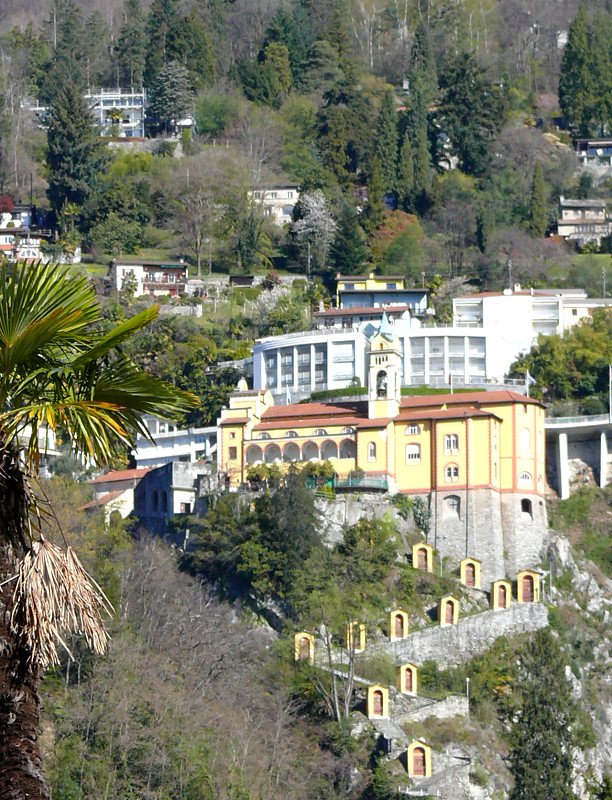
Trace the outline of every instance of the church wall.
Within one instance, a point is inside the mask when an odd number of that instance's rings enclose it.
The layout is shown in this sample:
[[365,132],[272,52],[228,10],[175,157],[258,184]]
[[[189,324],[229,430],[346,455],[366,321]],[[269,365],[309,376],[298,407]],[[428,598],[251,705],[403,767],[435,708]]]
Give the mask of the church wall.
[[[395,472],[398,491],[413,492],[428,492],[431,484],[432,465],[431,430],[430,423],[418,422],[420,433],[416,434],[407,433],[410,422],[395,422],[391,430],[393,431],[395,440]],[[420,460],[407,459],[407,449],[409,445],[420,445]]]

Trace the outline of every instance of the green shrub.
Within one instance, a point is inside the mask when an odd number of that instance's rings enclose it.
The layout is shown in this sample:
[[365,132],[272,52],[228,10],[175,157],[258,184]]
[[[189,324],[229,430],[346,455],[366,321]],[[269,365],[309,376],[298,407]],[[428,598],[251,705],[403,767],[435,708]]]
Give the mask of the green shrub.
[[476,767],[469,772],[469,780],[475,785],[481,787],[486,787],[489,782],[489,776],[481,767]]

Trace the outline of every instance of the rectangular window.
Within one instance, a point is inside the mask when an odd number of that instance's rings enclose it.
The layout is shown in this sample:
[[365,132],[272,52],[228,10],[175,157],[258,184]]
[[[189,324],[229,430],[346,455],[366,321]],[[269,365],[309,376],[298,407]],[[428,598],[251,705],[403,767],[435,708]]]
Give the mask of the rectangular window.
[[191,512],[191,503],[189,503],[185,502],[185,503],[181,502],[180,505],[180,513],[183,514],[190,514]]
[[229,447],[229,459],[232,460],[236,460],[237,458],[237,448],[235,447]]
[[236,434],[233,430],[231,433],[230,431],[230,439],[234,439],[236,438]]

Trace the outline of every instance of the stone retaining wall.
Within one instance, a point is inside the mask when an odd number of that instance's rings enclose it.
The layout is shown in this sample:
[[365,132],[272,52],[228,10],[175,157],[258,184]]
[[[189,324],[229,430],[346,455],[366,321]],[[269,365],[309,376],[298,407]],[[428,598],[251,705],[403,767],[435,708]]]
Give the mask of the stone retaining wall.
[[548,613],[546,607],[538,602],[530,604],[515,604],[510,609],[495,611],[491,610],[461,619],[457,625],[444,627],[431,627],[413,632],[406,639],[390,642],[373,644],[368,647],[368,653],[389,653],[393,655],[398,665],[407,661],[420,665],[427,660],[434,660],[441,667],[451,667],[470,660],[490,648],[494,641],[501,636],[510,636],[540,629],[548,625]]

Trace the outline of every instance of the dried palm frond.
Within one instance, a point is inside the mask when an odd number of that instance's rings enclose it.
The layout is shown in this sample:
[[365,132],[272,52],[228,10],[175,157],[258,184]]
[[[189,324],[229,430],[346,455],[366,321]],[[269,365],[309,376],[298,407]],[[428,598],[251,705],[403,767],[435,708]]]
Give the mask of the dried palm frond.
[[65,553],[43,537],[38,541],[34,541],[20,564],[17,580],[13,595],[13,608],[11,616],[11,630],[16,634],[29,653],[29,665],[45,668],[59,663],[57,645],[61,644],[72,658],[64,637],[72,633],[83,634],[89,647],[97,654],[104,654],[109,637],[104,627],[101,613],[113,614],[113,608],[100,586],[87,574],[71,547]]

